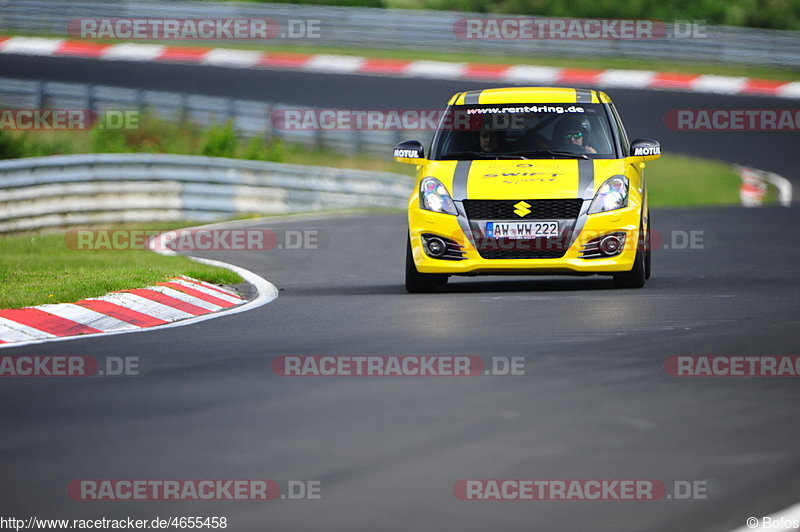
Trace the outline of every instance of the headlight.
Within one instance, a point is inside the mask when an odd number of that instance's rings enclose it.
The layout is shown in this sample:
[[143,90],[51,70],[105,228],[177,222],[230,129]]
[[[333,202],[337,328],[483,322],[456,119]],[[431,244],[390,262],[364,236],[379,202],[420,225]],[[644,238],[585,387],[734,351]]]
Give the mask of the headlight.
[[454,215],[458,215],[453,201],[447,190],[441,182],[432,177],[427,177],[421,181],[420,190],[420,208],[434,212],[444,213]]
[[629,191],[628,180],[623,176],[613,176],[605,181],[596,194],[588,210],[588,214],[604,212],[626,207],[628,202],[628,189]]

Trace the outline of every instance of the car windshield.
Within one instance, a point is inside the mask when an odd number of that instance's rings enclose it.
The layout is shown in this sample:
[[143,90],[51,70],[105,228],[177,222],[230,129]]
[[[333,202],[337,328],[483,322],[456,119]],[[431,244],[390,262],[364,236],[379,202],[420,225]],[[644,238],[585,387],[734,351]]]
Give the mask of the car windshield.
[[607,113],[602,104],[509,104],[505,105],[461,105],[448,107],[433,140],[431,159],[442,160],[560,158],[616,158],[615,143]]

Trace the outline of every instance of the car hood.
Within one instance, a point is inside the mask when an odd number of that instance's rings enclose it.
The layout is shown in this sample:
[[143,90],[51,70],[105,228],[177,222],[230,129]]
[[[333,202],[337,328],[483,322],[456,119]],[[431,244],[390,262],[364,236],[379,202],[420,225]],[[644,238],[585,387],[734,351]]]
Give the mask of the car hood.
[[612,175],[625,174],[626,163],[624,159],[543,159],[539,160],[486,160],[464,161],[430,161],[423,169],[423,177],[432,176],[440,180],[450,192],[454,200],[459,201],[466,199],[532,199],[591,198],[599,186]]

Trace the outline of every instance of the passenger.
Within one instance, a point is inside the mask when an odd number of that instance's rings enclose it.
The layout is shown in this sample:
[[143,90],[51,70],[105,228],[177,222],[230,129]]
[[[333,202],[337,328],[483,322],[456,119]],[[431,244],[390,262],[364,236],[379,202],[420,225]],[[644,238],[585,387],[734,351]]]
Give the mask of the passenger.
[[491,153],[495,153],[499,151],[501,143],[502,137],[501,131],[486,129],[482,129],[479,134],[480,147],[482,152]]

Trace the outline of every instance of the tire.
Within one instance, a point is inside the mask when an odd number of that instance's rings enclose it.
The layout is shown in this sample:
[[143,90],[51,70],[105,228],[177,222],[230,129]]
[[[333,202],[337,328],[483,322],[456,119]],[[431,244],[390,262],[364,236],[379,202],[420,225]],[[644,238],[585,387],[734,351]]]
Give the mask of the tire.
[[407,242],[405,274],[405,288],[408,293],[432,293],[446,285],[449,276],[445,274],[427,274],[418,272],[414,262],[409,238]]
[[[640,288],[644,286],[646,279],[646,258],[647,252],[643,245],[641,245],[643,237],[640,236],[640,240],[637,244],[637,251],[631,271],[618,273],[613,276],[615,288]],[[643,235],[643,229],[640,229],[640,235]]]

